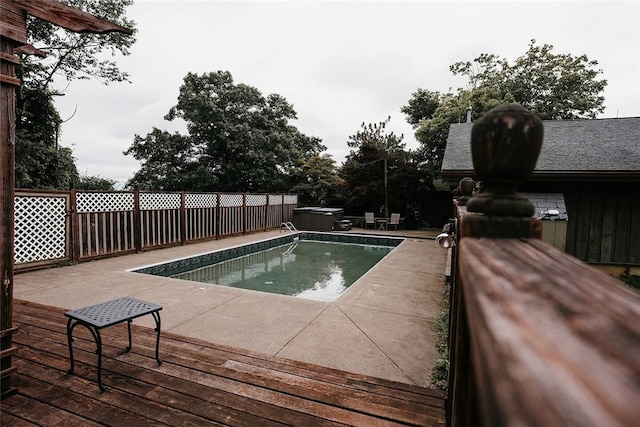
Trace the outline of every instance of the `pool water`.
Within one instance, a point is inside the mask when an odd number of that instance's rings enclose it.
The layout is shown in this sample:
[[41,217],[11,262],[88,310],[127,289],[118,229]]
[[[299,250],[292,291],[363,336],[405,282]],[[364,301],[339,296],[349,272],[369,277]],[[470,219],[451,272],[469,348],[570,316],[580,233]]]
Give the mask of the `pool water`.
[[169,275],[169,277],[206,283],[280,294],[321,301],[333,301],[393,249],[392,246],[369,245],[308,240],[302,240],[289,243],[189,271]]

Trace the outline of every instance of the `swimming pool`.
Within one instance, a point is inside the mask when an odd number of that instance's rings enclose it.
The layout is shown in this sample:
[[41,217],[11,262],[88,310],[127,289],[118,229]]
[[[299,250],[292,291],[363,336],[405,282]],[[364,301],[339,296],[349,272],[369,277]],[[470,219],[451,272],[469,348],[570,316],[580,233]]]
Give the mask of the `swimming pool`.
[[348,234],[300,232],[297,236],[289,235],[245,245],[133,270],[137,272],[200,282],[209,285],[219,285],[287,295],[322,301],[333,301],[403,240],[398,238],[376,237]]

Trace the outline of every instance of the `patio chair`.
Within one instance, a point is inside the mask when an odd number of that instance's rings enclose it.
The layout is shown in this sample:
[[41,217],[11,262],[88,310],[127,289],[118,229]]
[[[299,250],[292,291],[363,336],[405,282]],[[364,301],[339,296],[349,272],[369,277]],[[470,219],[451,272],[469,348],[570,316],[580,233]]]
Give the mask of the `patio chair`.
[[388,226],[394,225],[396,231],[400,221],[400,214],[398,213],[392,213],[390,217],[390,222],[389,220]]
[[372,212],[365,212],[365,229],[367,229],[369,224],[373,224],[372,225],[375,230],[375,222],[374,213]]

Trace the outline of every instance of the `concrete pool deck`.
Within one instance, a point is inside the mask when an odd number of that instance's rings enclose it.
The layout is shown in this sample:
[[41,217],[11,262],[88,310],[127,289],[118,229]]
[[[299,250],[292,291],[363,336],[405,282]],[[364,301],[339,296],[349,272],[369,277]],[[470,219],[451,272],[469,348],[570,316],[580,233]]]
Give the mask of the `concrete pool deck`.
[[[199,283],[129,272],[130,269],[253,242],[281,235],[280,230],[271,231],[105,259],[69,266],[16,274],[14,280],[14,298],[70,309],[74,309],[128,295],[161,305],[162,330],[182,335],[268,354],[419,386],[430,386],[430,374],[437,357],[435,323],[442,307],[447,252],[438,247],[432,239],[434,232],[404,231],[380,231],[375,234],[403,236],[407,239],[333,302],[324,302]],[[155,326],[149,315],[133,322],[150,327]],[[357,229],[350,232],[365,232]]]

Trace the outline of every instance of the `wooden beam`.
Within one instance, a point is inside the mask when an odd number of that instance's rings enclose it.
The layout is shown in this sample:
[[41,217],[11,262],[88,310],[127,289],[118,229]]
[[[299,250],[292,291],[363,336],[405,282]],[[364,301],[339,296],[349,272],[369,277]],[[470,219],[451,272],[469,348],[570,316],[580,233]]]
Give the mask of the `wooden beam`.
[[54,0],[41,0],[37,1],[29,0],[15,0],[13,1],[19,9],[23,10],[28,14],[75,32],[83,33],[84,32],[99,33],[120,32],[128,34],[133,34],[132,30],[114,23],[110,22]]
[[0,330],[0,338],[2,338],[13,335],[14,334],[18,331],[18,328],[16,327],[11,327],[11,328]]
[[[0,60],[12,63],[15,65],[19,65],[20,63],[20,59],[14,55],[4,52],[0,52]],[[14,51],[15,53],[15,48]]]
[[14,53],[17,54],[33,55],[38,56],[42,58],[46,58],[48,55],[47,53],[43,51],[36,48],[29,44],[25,44],[21,46],[14,49]]
[[[12,323],[12,316],[14,257],[14,221],[15,153],[15,97],[19,81],[15,76],[15,61],[7,59],[13,56],[13,42],[4,36],[0,40],[0,51],[2,55],[0,63],[0,115],[0,186],[2,193],[0,200],[0,352],[12,348],[12,335],[14,331]],[[0,377],[0,395],[5,395],[11,390],[10,375]],[[11,373],[11,357],[8,353],[6,357],[0,357],[0,371]]]
[[12,47],[27,43],[26,19],[26,15],[25,11],[21,9],[12,1],[7,1],[3,0],[0,4],[0,36],[14,42]]
[[8,76],[0,74],[0,83],[4,83],[19,87],[21,86],[21,80],[15,77]]

